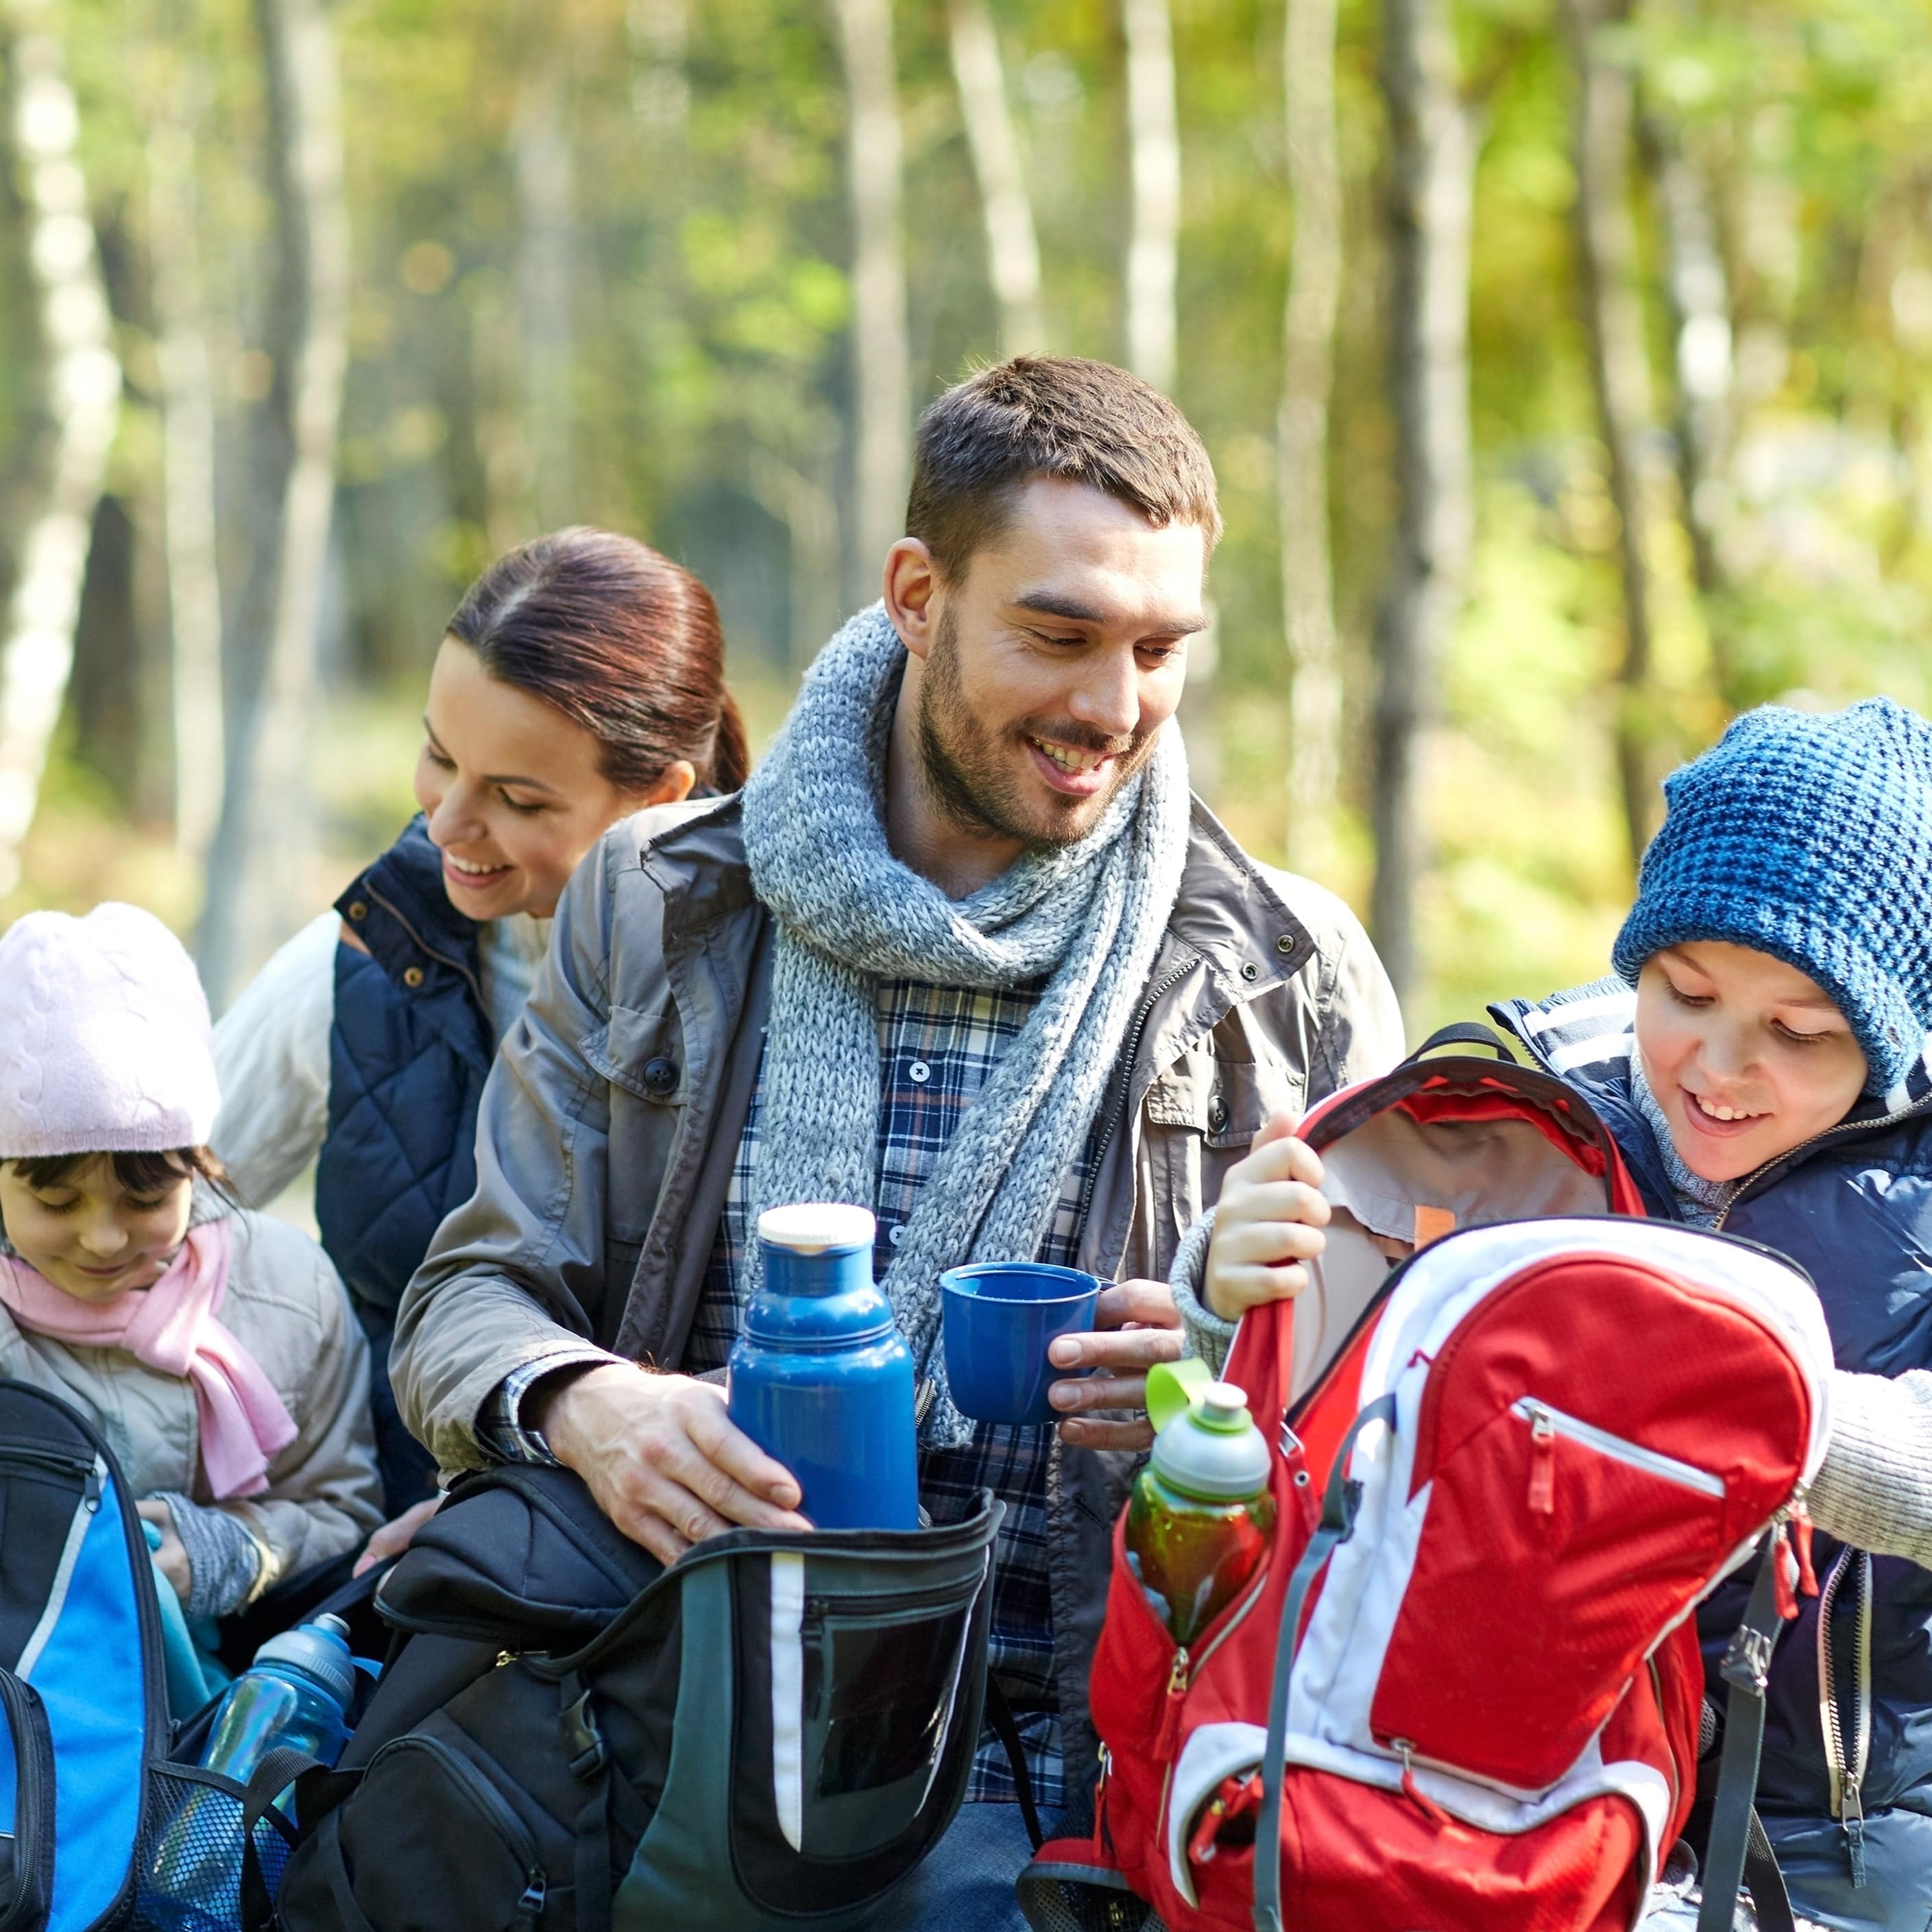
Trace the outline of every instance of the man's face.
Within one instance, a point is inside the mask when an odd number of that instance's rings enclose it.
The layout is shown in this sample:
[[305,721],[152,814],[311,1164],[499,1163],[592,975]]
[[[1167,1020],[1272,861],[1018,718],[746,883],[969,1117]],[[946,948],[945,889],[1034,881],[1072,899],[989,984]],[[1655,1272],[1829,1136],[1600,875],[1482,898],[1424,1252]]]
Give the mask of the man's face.
[[932,634],[920,675],[917,715],[920,776],[932,800],[962,829],[1032,843],[1070,843],[1090,832],[1120,788],[1150,758],[1159,730],[1178,706],[1184,680],[1186,638],[1204,627],[1204,534],[1194,525],[1153,526],[1133,508],[1090,486],[1042,478],[1028,484],[1013,506],[1005,530],[971,556],[962,578],[934,590]]

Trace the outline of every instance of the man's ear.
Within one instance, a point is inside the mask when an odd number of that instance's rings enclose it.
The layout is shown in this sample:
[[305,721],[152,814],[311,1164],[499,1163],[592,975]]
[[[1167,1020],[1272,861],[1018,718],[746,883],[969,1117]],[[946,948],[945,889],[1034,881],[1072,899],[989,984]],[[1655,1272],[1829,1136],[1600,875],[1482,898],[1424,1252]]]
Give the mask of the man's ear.
[[926,544],[920,539],[905,536],[896,543],[887,555],[883,573],[883,598],[886,613],[910,655],[922,662],[926,657],[937,628],[940,579],[938,568]]

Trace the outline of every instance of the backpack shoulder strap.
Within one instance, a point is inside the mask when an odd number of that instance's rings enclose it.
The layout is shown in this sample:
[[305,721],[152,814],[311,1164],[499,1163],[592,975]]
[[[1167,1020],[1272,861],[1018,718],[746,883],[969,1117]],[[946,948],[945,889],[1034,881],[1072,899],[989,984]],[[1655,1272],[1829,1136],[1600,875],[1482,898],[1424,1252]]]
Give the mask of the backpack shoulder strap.
[[1777,1566],[1783,1557],[1775,1531],[1761,1544],[1760,1567],[1743,1621],[1732,1638],[1721,1670],[1729,1687],[1724,1743],[1704,1875],[1698,1932],[1732,1932],[1738,1896],[1749,1863],[1772,1897],[1760,1897],[1756,1882],[1751,1888],[1763,1932],[1790,1932],[1792,1922],[1788,1897],[1754,1802],[1766,1722],[1766,1692],[1770,1659],[1782,1624],[1777,1604]]

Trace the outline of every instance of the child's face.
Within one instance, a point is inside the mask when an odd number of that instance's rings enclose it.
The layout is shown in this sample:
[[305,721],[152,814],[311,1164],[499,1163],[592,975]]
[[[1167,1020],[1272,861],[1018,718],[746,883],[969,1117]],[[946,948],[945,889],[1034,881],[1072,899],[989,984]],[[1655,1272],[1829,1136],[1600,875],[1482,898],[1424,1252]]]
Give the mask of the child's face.
[[1702,940],[1666,949],[1645,964],[1639,982],[1635,1034],[1646,1075],[1668,1123],[1676,1152],[1694,1174],[1716,1183],[1742,1178],[1841,1120],[1862,1094],[1868,1072],[1864,1057],[1838,1008],[1808,975],[1771,956],[1727,943]]
[[191,1204],[192,1178],[185,1174],[157,1194],[134,1194],[122,1186],[110,1156],[101,1155],[73,1166],[54,1184],[32,1188],[12,1162],[0,1163],[0,1220],[20,1256],[62,1291],[86,1303],[105,1302],[128,1290],[148,1287],[159,1279],[186,1236]]

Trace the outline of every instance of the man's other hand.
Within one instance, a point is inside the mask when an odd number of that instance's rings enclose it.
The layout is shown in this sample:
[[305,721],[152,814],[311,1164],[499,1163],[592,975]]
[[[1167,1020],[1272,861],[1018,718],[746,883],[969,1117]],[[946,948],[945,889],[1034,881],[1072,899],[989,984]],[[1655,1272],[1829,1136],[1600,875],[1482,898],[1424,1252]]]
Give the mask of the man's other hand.
[[[1154,1431],[1144,1416],[1146,1370],[1155,1364],[1179,1359],[1183,1346],[1180,1318],[1168,1285],[1150,1280],[1132,1280],[1102,1289],[1096,1306],[1096,1330],[1059,1337],[1049,1346],[1048,1358],[1055,1367],[1070,1370],[1091,1369],[1096,1372],[1082,1378],[1058,1380],[1049,1388],[1049,1401],[1066,1416],[1059,1426],[1061,1440],[1070,1446],[1112,1449],[1140,1449],[1151,1444]],[[1121,1409],[1142,1412],[1138,1420],[1101,1419],[1088,1412]]]
[[626,1364],[598,1366],[551,1390],[535,1390],[530,1418],[560,1461],[583,1478],[598,1504],[621,1531],[668,1565],[696,1542],[737,1526],[800,1531],[812,1526],[796,1512],[801,1492],[794,1476],[729,1421],[723,1388],[684,1376],[652,1374]]

